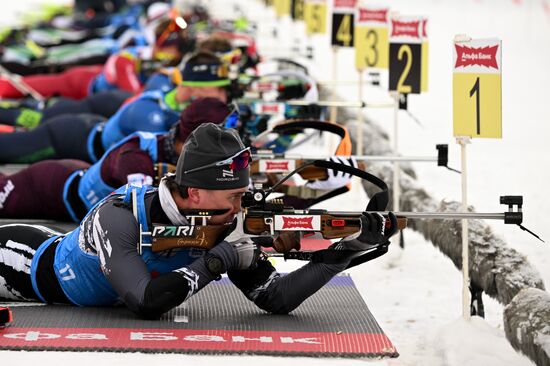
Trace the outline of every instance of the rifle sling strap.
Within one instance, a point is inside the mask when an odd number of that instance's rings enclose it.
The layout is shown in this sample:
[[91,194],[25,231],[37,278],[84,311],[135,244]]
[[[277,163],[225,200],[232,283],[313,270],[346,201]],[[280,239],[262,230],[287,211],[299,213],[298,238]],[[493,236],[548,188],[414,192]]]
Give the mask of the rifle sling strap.
[[299,251],[284,253],[284,260],[291,259],[304,260],[311,261],[315,263],[335,264],[345,261],[351,260],[346,269],[351,268],[358,265],[377,258],[388,252],[388,244],[382,244],[368,251],[344,250],[325,249],[312,252],[307,252]]

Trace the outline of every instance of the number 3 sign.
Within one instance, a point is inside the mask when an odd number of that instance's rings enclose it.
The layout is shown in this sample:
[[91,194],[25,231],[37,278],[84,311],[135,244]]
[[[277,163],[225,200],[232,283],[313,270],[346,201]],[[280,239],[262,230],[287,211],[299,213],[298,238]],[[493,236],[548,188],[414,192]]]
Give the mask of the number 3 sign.
[[501,41],[496,39],[480,39],[461,42],[456,40],[453,49],[453,64],[454,68],[453,79],[453,128],[454,136],[464,136],[486,138],[502,138],[501,57]]
[[356,68],[360,70],[368,68],[375,68],[388,69],[388,64],[389,45],[388,42],[388,18],[389,8],[370,8],[360,7],[356,9],[355,22],[354,46],[356,51]]

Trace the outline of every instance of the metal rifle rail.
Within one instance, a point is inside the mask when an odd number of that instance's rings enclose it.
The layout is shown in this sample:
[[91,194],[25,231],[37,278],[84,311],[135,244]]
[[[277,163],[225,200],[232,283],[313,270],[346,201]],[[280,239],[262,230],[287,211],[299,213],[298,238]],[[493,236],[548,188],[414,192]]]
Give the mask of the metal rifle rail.
[[[457,220],[466,219],[483,219],[502,220],[506,224],[516,224],[524,231],[529,233],[544,243],[545,241],[536,234],[522,225],[523,219],[522,205],[523,203],[523,196],[500,196],[500,204],[508,205],[510,211],[502,213],[483,213],[447,212],[437,212],[433,213],[427,212],[393,212],[398,217],[404,217],[408,219],[453,219]],[[382,214],[387,214],[387,212],[382,212]],[[516,212],[513,208],[517,208]]]
[[395,103],[368,103],[361,101],[348,101],[350,102],[342,101],[318,101],[314,102],[299,100],[290,100],[285,102],[286,104],[291,105],[300,106],[304,106],[315,105],[325,107],[353,108],[393,108],[395,105]]
[[[438,166],[443,166],[450,170],[460,174],[460,171],[448,166],[448,144],[436,144],[437,156],[412,156],[368,155],[336,155],[335,157],[346,159],[353,158],[358,161],[375,162],[436,162]],[[260,150],[251,156],[253,160],[271,159],[292,160],[323,160],[327,158],[326,156],[312,156],[297,154],[278,154]]]
[[[394,156],[372,155],[335,155],[335,157],[346,159],[353,158],[359,161],[385,161],[414,162],[437,162],[439,158],[435,157],[431,157],[427,156],[423,157],[419,156]],[[299,160],[317,160],[326,159],[328,156],[318,156],[296,155],[282,155],[272,154],[258,153],[256,154],[252,154],[252,158],[263,159],[276,159]]]

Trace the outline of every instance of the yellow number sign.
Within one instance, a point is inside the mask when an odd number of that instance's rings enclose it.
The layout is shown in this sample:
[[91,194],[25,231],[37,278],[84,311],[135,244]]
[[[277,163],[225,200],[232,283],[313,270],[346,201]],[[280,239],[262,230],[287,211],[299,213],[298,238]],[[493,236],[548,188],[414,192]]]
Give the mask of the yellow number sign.
[[428,71],[429,49],[429,45],[427,33],[427,18],[423,18],[421,25],[422,28],[421,33],[422,37],[421,52],[421,92],[428,92]]
[[325,0],[305,0],[304,7],[304,18],[306,25],[306,31],[308,35],[315,34],[325,34],[327,30],[327,5]]
[[494,39],[482,39],[463,42],[455,42],[453,51],[454,57],[453,90],[453,130],[454,136],[464,136],[486,138],[502,138],[502,101],[501,78],[501,41]]
[[361,7],[356,9],[354,33],[354,41],[356,68],[360,70],[367,68],[375,68],[388,69],[388,64],[389,45],[388,38],[388,16],[389,8],[378,9]]
[[291,10],[291,15],[294,20],[304,20],[304,0],[294,0],[292,1]]
[[290,15],[291,5],[291,0],[274,0],[274,5],[277,18],[278,17],[282,17],[286,15]]

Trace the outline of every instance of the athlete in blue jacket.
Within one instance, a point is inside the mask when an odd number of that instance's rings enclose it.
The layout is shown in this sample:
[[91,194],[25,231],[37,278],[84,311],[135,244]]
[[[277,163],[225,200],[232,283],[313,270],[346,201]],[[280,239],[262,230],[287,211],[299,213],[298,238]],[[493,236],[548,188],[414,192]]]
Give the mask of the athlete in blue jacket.
[[179,123],[175,124],[167,134],[156,134],[145,132],[137,132],[127,137],[109,149],[98,162],[91,166],[83,161],[62,159],[58,160],[47,160],[35,163],[11,176],[0,173],[0,218],[43,219],[80,222],[91,208],[100,200],[127,183],[152,184],[157,176],[162,176],[170,166],[175,166],[184,142],[192,131],[200,124],[209,122],[218,124],[223,123],[230,113],[228,106],[215,98],[200,98],[192,102],[181,114]]
[[[122,302],[139,316],[154,319],[185,301],[223,273],[257,306],[269,312],[281,314],[290,312],[350,264],[351,258],[345,254],[338,263],[310,263],[287,275],[281,275],[261,253],[255,239],[244,233],[240,199],[249,184],[249,153],[234,130],[221,128],[212,124],[203,124],[192,133],[185,144],[177,166],[176,174],[163,180],[158,190],[145,187],[126,186],[102,201],[90,212],[77,229],[63,235],[42,228],[25,225],[9,225],[0,227],[0,299],[65,303],[83,306],[109,306]],[[198,210],[211,212],[209,224],[234,223],[218,244],[210,249],[183,248],[154,253],[147,247],[137,248],[141,238],[147,244],[151,237],[143,237],[140,228],[144,231],[152,230],[152,223],[168,225],[189,225],[189,216]],[[394,214],[389,214],[392,230],[384,230],[385,220],[382,216],[365,213],[361,218],[362,225],[357,238],[346,238],[330,248],[334,250],[365,250],[373,244],[388,243],[388,238],[395,232],[396,222]],[[299,243],[293,235],[274,240],[275,249],[283,252],[298,247]]]
[[[191,100],[202,97],[213,97],[227,103],[227,86],[231,83],[228,78],[226,65],[213,54],[206,52],[199,52],[187,61],[181,74],[183,80],[173,85],[174,80],[165,77],[165,83],[157,84],[158,90],[151,90],[143,93],[126,103],[110,118],[104,122],[99,119],[89,118],[85,119],[72,115],[63,115],[41,124],[31,131],[0,134],[0,163],[30,163],[46,159],[76,159],[92,162],[97,162],[109,148],[134,132],[141,131],[159,133],[167,132],[173,124],[177,122],[180,113]],[[167,92],[166,83],[172,83],[172,89]]]

